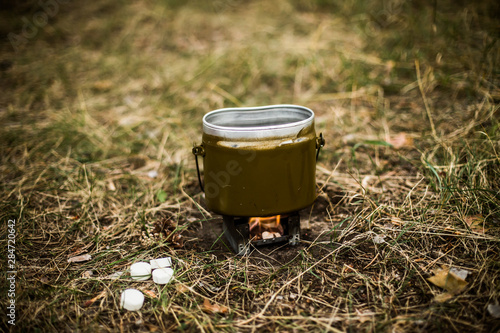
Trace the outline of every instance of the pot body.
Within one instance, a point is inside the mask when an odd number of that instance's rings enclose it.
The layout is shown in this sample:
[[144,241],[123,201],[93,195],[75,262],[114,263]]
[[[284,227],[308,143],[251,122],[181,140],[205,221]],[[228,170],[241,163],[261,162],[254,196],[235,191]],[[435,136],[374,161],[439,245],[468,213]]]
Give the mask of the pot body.
[[316,197],[315,167],[316,137],[314,126],[314,113],[306,108],[293,105],[276,105],[267,107],[221,109],[208,113],[204,118],[203,146],[204,150],[204,183],[206,203],[209,209],[222,215],[255,217],[274,215],[297,211],[313,203]]

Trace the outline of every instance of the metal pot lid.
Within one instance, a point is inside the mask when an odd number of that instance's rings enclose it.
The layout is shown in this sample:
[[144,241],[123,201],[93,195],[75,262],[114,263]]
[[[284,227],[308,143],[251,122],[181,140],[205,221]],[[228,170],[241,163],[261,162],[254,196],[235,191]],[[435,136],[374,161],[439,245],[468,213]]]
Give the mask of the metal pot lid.
[[203,130],[205,134],[216,136],[228,139],[258,139],[271,138],[294,137],[303,129],[314,124],[314,112],[308,108],[301,106],[283,104],[257,107],[241,108],[225,108],[212,111],[206,114],[203,118]]

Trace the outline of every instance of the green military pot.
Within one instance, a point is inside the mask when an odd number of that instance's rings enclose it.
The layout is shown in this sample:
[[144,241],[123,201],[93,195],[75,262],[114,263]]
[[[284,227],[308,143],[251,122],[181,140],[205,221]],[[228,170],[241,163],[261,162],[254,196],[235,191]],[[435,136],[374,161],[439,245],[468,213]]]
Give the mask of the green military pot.
[[193,149],[194,155],[203,155],[204,173],[204,186],[207,208],[219,214],[233,216],[266,216],[282,214],[297,211],[313,203],[316,197],[315,167],[317,154],[316,150],[323,146],[324,142],[321,136],[317,139],[314,127],[314,114],[312,110],[301,106],[289,105],[274,105],[270,106],[247,108],[229,108],[212,111],[204,116],[202,145]]

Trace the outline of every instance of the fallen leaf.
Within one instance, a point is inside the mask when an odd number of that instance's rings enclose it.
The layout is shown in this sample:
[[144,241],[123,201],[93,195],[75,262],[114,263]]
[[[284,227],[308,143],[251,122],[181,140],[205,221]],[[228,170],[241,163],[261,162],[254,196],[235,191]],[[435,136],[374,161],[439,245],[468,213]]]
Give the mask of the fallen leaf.
[[107,91],[111,89],[113,85],[112,81],[108,80],[101,80],[103,81],[98,81],[93,84],[93,89],[99,91]]
[[84,307],[88,307],[92,305],[93,303],[102,298],[106,296],[106,290],[104,290],[96,296],[90,300],[89,300],[84,303]]
[[151,290],[143,289],[141,289],[142,292],[152,298],[157,298],[157,296],[155,292]]
[[410,137],[405,133],[399,133],[399,134],[393,137],[386,141],[389,143],[396,149],[400,149],[404,147],[409,147],[413,146],[413,139]]
[[92,258],[90,254],[84,254],[86,255],[81,255],[72,257],[68,259],[68,263],[77,262],[82,262],[87,261],[92,259],[90,258]]
[[430,282],[437,286],[445,289],[452,294],[456,294],[462,291],[466,287],[467,283],[466,281],[455,274],[451,271],[449,267],[443,266],[443,267],[434,271],[434,276],[427,279]]
[[217,304],[212,304],[209,300],[205,298],[204,301],[202,308],[203,311],[209,313],[226,313],[228,312],[228,308],[226,306],[222,306]]
[[178,284],[176,287],[176,290],[179,292],[184,293],[190,290],[189,289],[189,288],[182,284]]
[[465,221],[466,223],[473,232],[482,233],[484,234],[489,229],[484,227],[484,217],[480,214],[476,215],[470,216],[465,217]]
[[439,294],[434,297],[434,301],[438,302],[439,303],[443,303],[447,301],[453,297],[452,293],[446,292],[445,293]]

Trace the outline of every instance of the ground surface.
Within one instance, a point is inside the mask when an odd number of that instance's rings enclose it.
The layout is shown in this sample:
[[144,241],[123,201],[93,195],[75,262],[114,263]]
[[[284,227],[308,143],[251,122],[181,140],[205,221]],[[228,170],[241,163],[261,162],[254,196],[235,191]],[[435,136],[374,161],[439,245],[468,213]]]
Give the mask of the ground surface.
[[[2,310],[15,297],[15,327],[2,315],[2,328],[20,331],[115,331],[294,332],[304,331],[431,332],[494,332],[500,329],[497,307],[500,301],[500,178],[498,6],[495,1],[474,3],[449,1],[322,1],[318,0],[260,1],[108,1],[73,3],[23,1],[13,5],[2,4],[0,59],[0,203],[2,272],[15,269],[15,285],[2,278]],[[201,118],[206,112],[222,107],[267,105],[283,103],[303,104],[316,112],[316,130],[323,133],[327,142],[317,166],[318,200],[303,212],[302,242],[297,246],[278,246],[255,249],[250,256],[235,257],[224,242],[220,217],[206,211],[197,182],[191,147],[201,141]],[[172,256],[176,278],[166,286],[130,281],[127,270],[134,261]],[[120,309],[120,292],[132,286],[146,292],[145,306],[137,313]],[[68,262],[69,258],[89,253],[91,260]],[[7,240],[15,234],[15,249]]]

